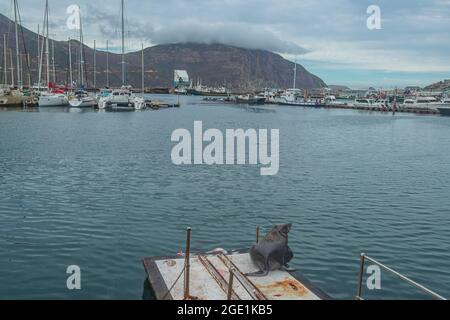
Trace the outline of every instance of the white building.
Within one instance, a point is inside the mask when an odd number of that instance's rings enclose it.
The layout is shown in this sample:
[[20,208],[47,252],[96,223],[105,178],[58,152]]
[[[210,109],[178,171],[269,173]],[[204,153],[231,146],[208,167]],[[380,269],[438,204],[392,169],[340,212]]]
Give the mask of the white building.
[[174,87],[177,88],[182,87],[186,87],[190,85],[190,81],[189,76],[186,70],[175,70],[174,73]]

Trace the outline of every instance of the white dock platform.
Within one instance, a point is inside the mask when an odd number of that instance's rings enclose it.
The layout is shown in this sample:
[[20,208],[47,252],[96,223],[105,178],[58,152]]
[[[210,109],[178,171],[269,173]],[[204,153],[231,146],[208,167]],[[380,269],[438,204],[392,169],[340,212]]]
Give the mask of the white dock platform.
[[[193,300],[227,300],[231,266],[239,276],[234,278],[232,295],[231,299],[236,300],[325,300],[330,298],[298,272],[275,271],[264,277],[247,277],[243,274],[259,271],[254,265],[248,253],[238,253],[230,255],[194,255],[190,257],[190,288],[189,293]],[[186,259],[179,257],[161,257],[144,259],[144,266],[147,273],[149,282],[158,300],[184,300],[184,274],[180,277],[183,272]],[[244,286],[241,281],[245,282]]]

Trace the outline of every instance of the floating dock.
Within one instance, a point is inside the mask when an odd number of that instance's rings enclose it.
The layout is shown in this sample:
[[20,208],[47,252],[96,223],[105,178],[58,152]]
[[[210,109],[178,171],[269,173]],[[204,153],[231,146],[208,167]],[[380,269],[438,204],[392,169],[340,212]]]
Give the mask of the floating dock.
[[355,106],[347,104],[328,104],[320,107],[324,108],[339,109],[346,109],[376,112],[380,112],[411,113],[421,114],[436,115],[440,114],[439,110],[432,109],[428,108],[404,107],[400,107],[394,108],[390,107],[370,106],[372,107]]
[[188,235],[187,248],[185,257],[176,256],[172,257],[156,257],[143,259],[144,268],[148,276],[148,280],[157,300],[285,300],[327,300],[331,298],[297,271],[274,271],[263,277],[249,277],[245,274],[259,271],[253,263],[248,252],[237,252],[230,254],[222,252],[211,254],[196,254],[191,256],[189,252],[190,242],[190,235]]
[[147,108],[148,108],[156,110],[168,108],[178,108],[180,107],[180,103],[172,104],[160,101],[154,101],[146,100],[146,104]]
[[[178,276],[184,272],[185,259],[177,257],[161,257],[144,259],[144,265],[150,285],[155,295],[158,300],[327,300],[331,298],[314,285],[298,272],[275,271],[264,277],[246,277],[245,274],[258,271],[253,265],[248,253],[246,254],[218,255],[198,255],[190,258],[190,289],[188,299],[184,298],[184,289],[185,277],[181,276],[177,281]],[[232,286],[231,299],[229,299],[230,269],[231,264],[237,279],[233,281]]]

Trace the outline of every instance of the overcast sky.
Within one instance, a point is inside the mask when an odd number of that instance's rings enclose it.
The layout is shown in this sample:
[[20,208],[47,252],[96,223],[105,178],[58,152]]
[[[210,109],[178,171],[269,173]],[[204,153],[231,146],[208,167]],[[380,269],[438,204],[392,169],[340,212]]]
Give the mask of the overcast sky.
[[[142,41],[146,46],[165,43],[184,42],[217,42],[249,48],[265,49],[280,53],[286,58],[297,61],[329,84],[342,84],[354,87],[386,87],[410,85],[425,85],[450,77],[450,0],[385,0],[379,1],[351,0],[131,0],[126,0],[127,50],[140,49]],[[76,36],[76,31],[67,29],[66,22],[69,16],[66,11],[70,5],[77,4],[81,7],[85,42],[91,46],[96,39],[100,48],[104,47],[107,39],[111,41],[113,47],[118,48],[120,43],[120,0],[89,1],[85,0],[49,0],[51,29],[54,38],[61,40]],[[24,25],[34,31],[43,21],[45,0],[18,0]],[[381,10],[381,30],[368,30],[366,22],[369,16],[366,9],[371,5],[378,5]],[[11,0],[3,0],[0,4],[0,11],[7,16],[11,15]]]

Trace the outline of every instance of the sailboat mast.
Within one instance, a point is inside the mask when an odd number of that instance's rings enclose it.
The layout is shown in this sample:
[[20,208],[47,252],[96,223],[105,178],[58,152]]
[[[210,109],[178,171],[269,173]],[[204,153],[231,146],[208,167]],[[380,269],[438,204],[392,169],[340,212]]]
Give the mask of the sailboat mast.
[[13,53],[11,47],[10,50],[10,55],[11,71],[11,86],[14,87],[15,80],[14,77],[14,70],[13,57]]
[[96,42],[94,39],[94,49],[93,66],[94,71],[93,82],[94,89],[96,92]]
[[144,65],[144,44],[142,44],[142,58],[141,56],[142,60],[142,97],[144,97],[145,83],[145,77],[144,72],[145,74],[144,68],[145,70]]
[[[44,39],[43,39],[39,42],[41,42],[40,46],[42,47],[38,48],[39,52],[39,56],[38,77],[39,78],[38,83],[38,90],[40,91],[41,86],[42,82],[42,69],[43,65],[44,47]],[[42,37],[46,36],[45,35],[45,27],[47,19],[47,8],[45,9],[44,18],[44,23],[42,31]],[[40,35],[39,33],[39,37],[40,39]]]
[[69,75],[70,87],[68,88],[72,89],[73,84],[73,80],[72,63],[72,53],[71,44],[71,40],[69,37],[68,41],[68,45],[69,63]]
[[40,58],[40,26],[38,23],[37,36],[37,61],[39,64]]
[[125,85],[125,31],[124,12],[124,0],[122,0],[121,3],[122,8],[121,12],[122,36],[122,85]]
[[18,88],[22,88],[21,74],[20,69],[20,58],[19,43],[18,24],[18,7],[17,0],[14,0],[14,6],[15,26],[15,32],[16,50],[16,54],[17,74],[17,80]]
[[[31,69],[28,67],[28,86],[31,90],[32,84],[31,73]],[[31,65],[31,57],[29,53],[28,53],[26,57],[27,59],[27,66],[29,66]]]
[[109,87],[109,40],[107,40],[106,45],[106,76],[107,87]]
[[56,77],[55,60],[55,56],[54,45],[54,41],[52,38],[52,67],[52,71],[53,83],[56,83]]
[[3,39],[4,63],[4,79],[3,83],[6,87],[7,83],[7,50],[6,46],[7,42],[6,39],[6,35],[5,33]]
[[50,87],[50,71],[49,66],[50,68],[49,53],[49,15],[48,0],[46,0],[46,30],[45,34],[46,48],[46,66],[47,84],[47,88],[49,91]]
[[296,85],[297,71],[297,63],[295,60],[294,74],[293,89],[296,89]]
[[84,87],[84,66],[85,60],[84,62],[83,45],[83,33],[81,17],[81,9],[79,9],[80,15],[79,19],[80,23],[80,61],[81,83],[81,87]]

